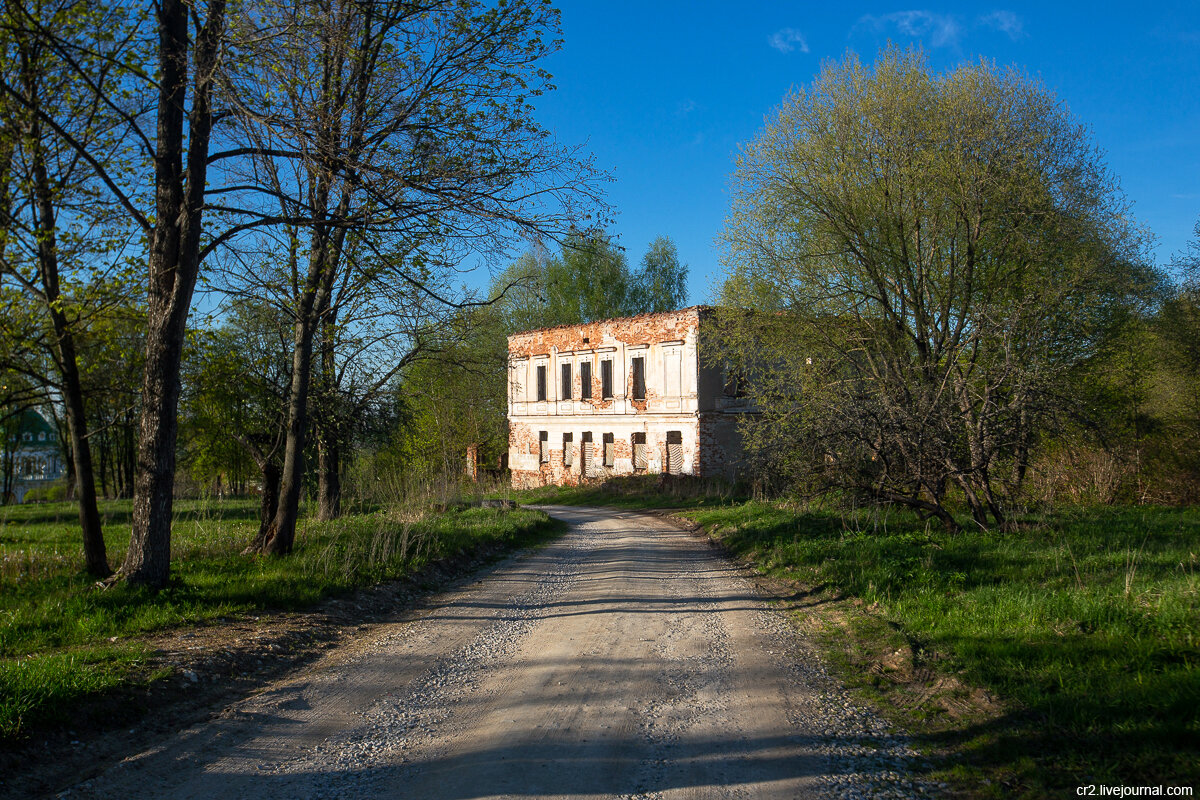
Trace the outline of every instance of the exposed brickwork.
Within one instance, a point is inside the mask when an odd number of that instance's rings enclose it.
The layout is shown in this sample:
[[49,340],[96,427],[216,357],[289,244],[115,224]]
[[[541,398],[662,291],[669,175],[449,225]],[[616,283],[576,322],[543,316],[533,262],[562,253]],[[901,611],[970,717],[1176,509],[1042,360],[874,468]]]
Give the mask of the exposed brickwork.
[[[676,311],[524,332],[509,337],[509,380],[510,466],[514,486],[526,487],[550,484],[574,484],[633,472],[632,434],[644,434],[646,446],[646,473],[666,472],[668,464],[667,434],[679,434],[682,474],[731,476],[739,461],[740,438],[731,434],[737,414],[726,414],[719,393],[723,384],[719,374],[700,359],[700,330],[710,312],[701,306]],[[633,358],[641,358],[646,398],[633,400]],[[585,476],[581,448],[583,434],[591,432],[594,468]],[[612,363],[612,397],[602,398],[602,362]],[[603,435],[614,435],[613,465],[603,466]],[[563,397],[560,376],[563,363],[571,366],[571,397]],[[590,364],[592,398],[582,398],[582,364]],[[547,375],[545,399],[537,399],[536,377],[539,366]],[[549,460],[539,461],[539,444],[543,430],[547,436]],[[563,463],[564,435],[570,435],[571,464]]]

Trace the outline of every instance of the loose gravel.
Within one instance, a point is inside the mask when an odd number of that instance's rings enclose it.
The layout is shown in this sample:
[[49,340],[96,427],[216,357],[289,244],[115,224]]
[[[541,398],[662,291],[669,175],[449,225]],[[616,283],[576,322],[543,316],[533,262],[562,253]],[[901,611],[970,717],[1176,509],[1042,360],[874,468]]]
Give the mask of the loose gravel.
[[592,509],[547,509],[572,524],[562,540],[503,564],[477,582],[447,594],[410,619],[374,629],[354,654],[291,680],[111,772],[62,795],[69,797],[239,797],[251,786],[258,797],[335,798],[600,797],[665,800],[678,797],[924,798],[937,796],[942,787],[919,777],[924,764],[908,738],[852,699],[829,673],[811,644],[757,592],[744,574],[700,540],[654,517]]

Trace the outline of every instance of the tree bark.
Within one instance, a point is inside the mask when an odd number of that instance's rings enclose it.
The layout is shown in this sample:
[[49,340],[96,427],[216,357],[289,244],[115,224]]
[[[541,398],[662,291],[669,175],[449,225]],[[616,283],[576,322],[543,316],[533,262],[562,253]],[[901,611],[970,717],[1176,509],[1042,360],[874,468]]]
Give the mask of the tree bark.
[[318,502],[318,519],[322,521],[337,519],[341,514],[340,443],[334,424],[332,431],[327,431],[321,435],[318,451],[319,483]]
[[[105,578],[112,574],[107,558],[95,487],[93,468],[87,433],[87,420],[72,327],[62,308],[57,245],[56,214],[53,192],[41,143],[41,126],[35,114],[29,132],[36,212],[35,226],[39,233],[38,246],[38,261],[43,299],[50,316],[54,333],[54,357],[61,379],[61,387],[67,419],[74,477],[76,481],[78,508],[86,570],[94,577]],[[38,105],[36,76],[26,69],[26,86],[33,108]]]
[[187,137],[187,166],[184,170],[184,131],[189,49],[189,5],[181,0],[162,0],[158,12],[160,73],[155,171],[156,215],[150,250],[146,353],[142,384],[142,410],[138,441],[131,541],[121,573],[130,584],[164,587],[169,579],[171,518],[172,514],[181,358],[187,317],[198,273],[201,227],[212,120],[211,100],[214,69],[225,26],[225,1],[213,0],[195,43],[196,76]]
[[315,423],[318,441],[318,520],[329,521],[339,517],[341,511],[340,454],[342,429],[342,412],[337,399],[334,344],[336,332],[336,309],[331,309],[323,322],[321,344],[321,403]]

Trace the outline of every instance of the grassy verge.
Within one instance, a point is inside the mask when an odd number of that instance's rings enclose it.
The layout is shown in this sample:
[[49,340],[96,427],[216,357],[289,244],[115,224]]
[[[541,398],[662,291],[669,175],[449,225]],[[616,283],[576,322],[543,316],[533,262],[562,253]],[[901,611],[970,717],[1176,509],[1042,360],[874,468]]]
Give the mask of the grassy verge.
[[[173,532],[173,581],[167,589],[153,593],[120,585],[102,590],[82,572],[74,507],[67,503],[0,508],[0,740],[20,738],[27,731],[68,721],[76,703],[129,683],[159,677],[143,669],[147,654],[138,637],[174,627],[205,623],[263,611],[298,610],[355,588],[410,575],[432,563],[486,548],[504,548],[531,544],[557,531],[557,525],[539,511],[484,508],[457,509],[435,514],[362,513],[327,523],[303,521],[294,555],[286,558],[250,558],[239,554],[257,529],[255,502],[234,500],[179,502]],[[130,503],[117,501],[103,504],[110,562],[119,563],[127,543]]]
[[[850,683],[878,700],[880,707],[917,734],[938,757],[938,773],[973,796],[1071,797],[1078,785],[1197,785],[1200,771],[1200,509],[1084,508],[1026,519],[1020,533],[947,533],[906,513],[797,511],[772,503],[740,502],[713,508],[674,503],[682,515],[700,523],[730,551],[753,562],[764,571],[800,584],[808,601],[800,611]],[[555,502],[604,502],[593,488],[585,492],[558,491]],[[655,504],[635,491],[625,498],[625,507],[649,507]],[[972,691],[997,700],[972,703]]]

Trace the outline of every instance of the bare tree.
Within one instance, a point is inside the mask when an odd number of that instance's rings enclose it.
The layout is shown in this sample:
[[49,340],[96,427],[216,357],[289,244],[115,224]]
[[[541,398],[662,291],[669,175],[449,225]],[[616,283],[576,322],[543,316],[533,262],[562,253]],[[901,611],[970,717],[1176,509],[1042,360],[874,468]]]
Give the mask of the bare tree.
[[[574,152],[559,147],[531,120],[529,100],[543,89],[547,76],[535,65],[553,46],[557,12],[541,3],[402,2],[322,0],[267,8],[247,22],[261,44],[231,85],[249,139],[256,142],[254,181],[271,184],[279,205],[262,216],[295,221],[308,240],[303,264],[281,285],[291,291],[288,306],[295,320],[287,432],[279,507],[263,550],[280,555],[292,549],[303,475],[315,342],[322,326],[330,326],[329,343],[352,322],[334,301],[340,280],[356,285],[365,279],[395,281],[450,307],[463,301],[440,293],[437,269],[470,249],[496,252],[515,237],[563,233],[578,216],[576,202],[595,200],[591,170]],[[347,237],[351,231],[361,251],[389,268],[366,273],[359,268],[367,259],[347,259]],[[331,351],[326,372],[337,358]]]

